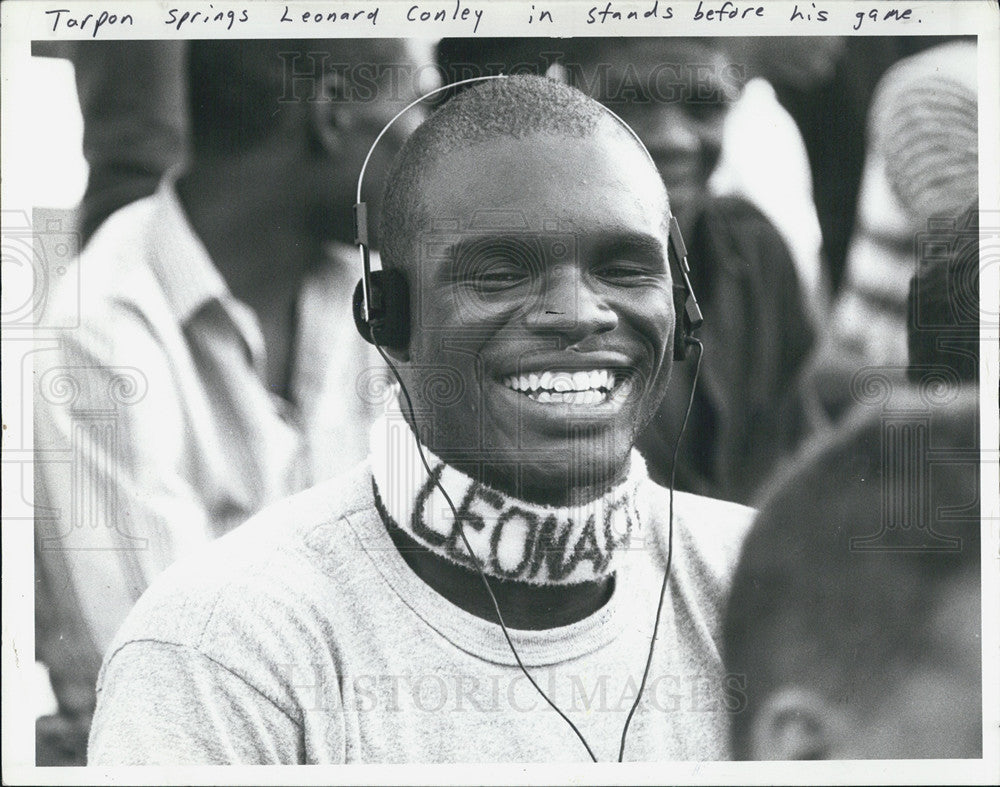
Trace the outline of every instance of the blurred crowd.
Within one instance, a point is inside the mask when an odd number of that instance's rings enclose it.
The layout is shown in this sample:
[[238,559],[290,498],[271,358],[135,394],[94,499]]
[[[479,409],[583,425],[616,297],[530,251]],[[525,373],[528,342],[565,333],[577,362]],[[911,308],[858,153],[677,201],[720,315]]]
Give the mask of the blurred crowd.
[[[882,436],[872,418],[874,384],[902,393],[911,410],[933,408],[941,448],[977,450],[974,403],[979,371],[978,132],[975,41],[934,37],[783,38],[527,39],[443,39],[432,51],[405,41],[129,41],[36,45],[35,55],[69,58],[75,69],[89,179],[76,222],[82,238],[82,323],[36,371],[36,448],[67,450],[71,460],[36,467],[36,572],[36,659],[46,665],[59,710],[37,721],[37,764],[83,764],[97,672],[116,628],[153,577],[182,555],[236,527],[265,505],[338,473],[367,456],[369,427],[385,395],[379,359],[354,331],[350,297],[360,273],[351,218],[358,176],[372,142],[393,115],[434,85],[486,74],[533,73],[568,82],[617,112],[644,141],[665,183],[687,247],[692,283],[702,308],[704,357],[684,438],[674,453],[694,379],[694,363],[676,364],[666,400],[637,440],[654,480],[681,489],[763,509],[738,574],[742,603],[730,611],[725,644],[736,671],[768,670],[734,736],[734,753],[744,757],[852,756],[852,741],[816,737],[808,713],[832,722],[828,706],[775,692],[783,664],[806,685],[814,674],[839,675],[836,666],[801,668],[792,643],[811,653],[824,642],[815,618],[778,607],[796,597],[800,576],[834,571],[823,560],[842,539],[879,530],[878,497],[861,480],[878,476]],[[834,608],[824,625],[845,628],[863,594],[925,609],[929,637],[947,637],[934,621],[961,616],[978,626],[978,547],[968,541],[959,558],[899,557],[875,550],[857,572],[853,600],[811,599]],[[870,610],[840,649],[823,649],[831,663],[877,628],[884,635],[865,664],[919,638],[886,623],[886,611]],[[375,213],[389,162],[428,105],[393,127],[367,166],[366,196]],[[944,488],[978,530],[978,485],[974,462],[926,484],[927,495]],[[942,662],[962,644],[963,692],[978,714],[978,651],[966,640],[941,645]],[[775,555],[798,541],[795,572]],[[67,369],[75,371],[71,396],[58,386]],[[906,713],[927,713],[914,689]],[[881,752],[915,757],[885,741]],[[55,297],[46,309],[75,308]]]

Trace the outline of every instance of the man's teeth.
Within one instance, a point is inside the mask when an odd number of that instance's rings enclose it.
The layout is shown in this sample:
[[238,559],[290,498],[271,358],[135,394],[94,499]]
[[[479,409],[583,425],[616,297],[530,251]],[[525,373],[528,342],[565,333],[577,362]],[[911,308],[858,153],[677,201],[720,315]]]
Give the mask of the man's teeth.
[[503,382],[507,387],[524,394],[535,401],[543,403],[562,403],[582,405],[602,403],[608,399],[615,388],[615,373],[610,370],[593,370],[591,371],[534,373],[508,376]]
[[581,405],[596,404],[603,402],[608,398],[608,393],[595,390],[579,391],[553,392],[543,390],[539,392],[527,392],[528,397],[543,403],[561,403]]

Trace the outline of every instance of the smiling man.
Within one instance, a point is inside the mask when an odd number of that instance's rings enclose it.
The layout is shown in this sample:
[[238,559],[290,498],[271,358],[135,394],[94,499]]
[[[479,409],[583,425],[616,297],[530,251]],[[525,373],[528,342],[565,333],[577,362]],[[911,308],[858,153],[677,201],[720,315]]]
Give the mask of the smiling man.
[[[393,396],[372,432],[370,459],[352,473],[271,507],[194,560],[178,564],[141,600],[104,663],[90,751],[92,763],[541,762],[587,760],[587,749],[519,669],[517,660],[579,730],[598,760],[616,760],[626,717],[639,691],[668,555],[672,564],[651,667],[624,751],[625,759],[720,759],[726,754],[727,714],[743,704],[740,677],[724,675],[717,646],[720,605],[749,515],[748,508],[678,493],[670,528],[670,493],[649,480],[633,439],[665,393],[673,355],[675,315],[668,251],[668,198],[657,172],[636,140],[603,107],[571,88],[534,76],[478,84],[447,103],[411,137],[395,162],[383,204],[383,261],[409,281],[409,339],[390,348],[414,408]],[[509,643],[475,563],[482,565],[509,630]],[[431,469],[428,476],[417,449],[417,434]]]

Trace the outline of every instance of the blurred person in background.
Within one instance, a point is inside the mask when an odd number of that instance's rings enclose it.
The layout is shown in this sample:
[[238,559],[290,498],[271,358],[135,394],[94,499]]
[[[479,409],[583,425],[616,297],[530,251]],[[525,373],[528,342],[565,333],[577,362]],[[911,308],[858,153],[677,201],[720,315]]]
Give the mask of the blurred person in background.
[[904,379],[907,360],[907,298],[910,280],[932,235],[948,231],[955,235],[961,216],[978,198],[978,103],[976,81],[976,46],[972,42],[952,41],[901,61],[887,71],[874,94],[869,121],[869,139],[855,231],[850,247],[846,273],[829,322],[804,373],[803,388],[812,427],[820,430],[838,421],[855,403],[851,380],[865,367],[878,367],[900,384]]
[[185,73],[187,41],[95,41],[91,42],[73,42],[71,55],[84,125],[83,151],[89,167],[87,187],[79,209],[79,230],[84,245],[104,220],[120,208],[155,191],[165,173],[183,160],[189,133]]
[[187,41],[34,41],[31,46],[33,56],[65,58],[72,63],[79,106],[84,123],[82,152],[88,166],[86,190],[77,210],[76,223],[81,245],[85,244],[104,220],[118,209],[155,191],[165,173],[184,159],[189,132],[186,69]]
[[[719,39],[676,38],[658,39],[581,40],[567,58],[569,80],[619,114],[637,132],[649,150],[670,194],[671,208],[682,228],[691,267],[691,280],[706,319],[699,335],[704,344],[704,360],[687,431],[678,455],[676,477],[679,489],[746,503],[762,481],[798,439],[800,422],[790,390],[811,347],[812,325],[792,257],[780,234],[760,211],[740,196],[715,197],[707,186],[721,155],[727,114],[740,93],[744,74]],[[651,425],[640,435],[638,446],[648,460],[652,477],[664,484],[670,477],[672,455],[691,390],[694,363],[677,364],[675,380]]]
[[[896,409],[919,414],[910,424],[924,431],[924,452],[916,458],[909,454],[910,442],[893,440],[884,412],[867,415],[802,455],[793,470],[775,483],[747,537],[730,592],[723,627],[724,658],[728,673],[744,677],[746,706],[732,716],[731,740],[734,758],[762,760],[912,758],[980,758],[983,747],[978,418],[978,398],[970,391],[942,407],[928,409],[925,397],[896,392]],[[924,479],[915,490],[906,474],[893,472],[894,466],[919,461]]]
[[942,42],[946,37],[892,36],[812,37],[782,36],[731,39],[753,72],[770,83],[780,104],[795,121],[804,142],[812,175],[813,197],[822,234],[824,277],[834,296],[843,283],[849,243],[853,234],[863,167],[867,147],[866,136],[867,120],[874,91],[880,78],[896,61]]
[[[190,139],[187,161],[164,179],[153,195],[134,201],[102,222],[76,263],[85,271],[79,302],[67,291],[55,291],[49,307],[55,315],[81,310],[78,328],[64,330],[46,369],[36,363],[36,449],[73,451],[71,463],[39,462],[36,469],[36,531],[36,563],[49,600],[38,625],[57,627],[40,635],[57,693],[85,729],[91,711],[99,659],[127,612],[154,576],[181,555],[239,525],[267,503],[331,475],[365,455],[373,408],[358,384],[369,365],[368,348],[354,331],[349,296],[357,274],[351,217],[358,174],[369,145],[388,120],[411,99],[421,53],[405,41],[189,41],[186,70]],[[395,126],[369,169],[373,194],[379,194],[387,162],[420,117],[419,109]]]
[[[70,218],[82,247],[106,218],[120,208],[155,191],[164,174],[183,160],[189,132],[186,96],[186,41],[130,41],[32,41],[32,56],[62,58],[72,63],[79,109],[83,119],[82,153],[88,168],[86,191]],[[36,763],[41,766],[84,764],[89,717],[93,707],[93,686],[99,655],[91,645],[83,621],[70,605],[57,603],[56,580],[47,569],[51,555],[44,562],[36,542],[35,569],[36,660],[45,664],[58,712],[40,717],[36,727]],[[43,510],[47,497],[39,480],[35,511]]]
[[721,195],[736,195],[754,204],[779,231],[792,256],[813,327],[823,325],[828,317],[830,293],[829,274],[822,258],[822,234],[814,200],[814,186],[807,149],[795,120],[780,103],[774,85],[792,83],[802,90],[813,90],[830,80],[844,48],[843,37],[739,37],[724,40],[731,61],[744,75],[746,80],[741,94],[727,115],[723,131],[722,154],[709,182],[712,192]]

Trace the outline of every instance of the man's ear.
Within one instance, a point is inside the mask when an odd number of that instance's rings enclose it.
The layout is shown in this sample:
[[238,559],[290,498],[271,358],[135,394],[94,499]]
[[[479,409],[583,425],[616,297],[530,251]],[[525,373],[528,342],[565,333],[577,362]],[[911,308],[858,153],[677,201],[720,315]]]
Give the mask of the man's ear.
[[836,747],[836,731],[841,727],[838,709],[816,691],[795,687],[783,687],[769,696],[755,715],[749,735],[748,757],[754,760],[806,760],[829,759],[831,750]]
[[318,93],[318,100],[309,102],[310,124],[313,137],[328,154],[335,154],[342,149],[344,136],[350,126],[350,103],[347,99],[346,83],[343,76],[334,72],[324,72],[320,78],[320,89]]

